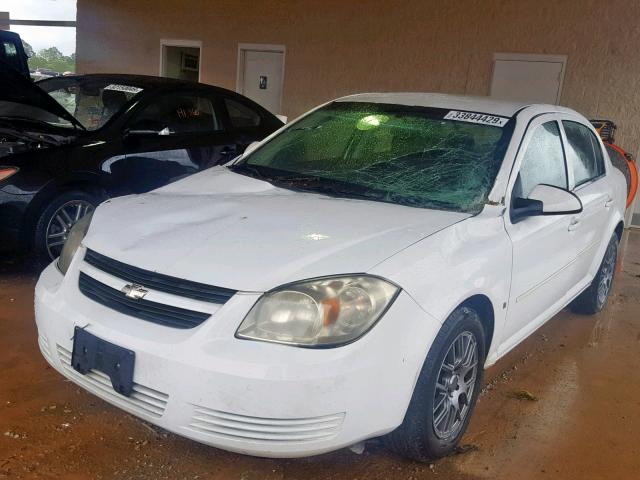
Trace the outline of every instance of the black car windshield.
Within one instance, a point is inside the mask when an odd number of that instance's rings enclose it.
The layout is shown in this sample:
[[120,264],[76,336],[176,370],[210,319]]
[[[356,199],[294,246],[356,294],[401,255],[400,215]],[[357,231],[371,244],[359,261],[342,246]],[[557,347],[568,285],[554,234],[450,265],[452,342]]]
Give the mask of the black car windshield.
[[[116,114],[136,95],[141,92],[142,88],[117,80],[111,80],[107,78],[65,76],[44,80],[37,84],[59,103],[88,130],[97,130],[105,124]],[[61,126],[74,126],[69,122],[65,121]]]
[[513,122],[506,118],[493,115],[428,108],[358,102],[336,102],[313,112],[231,167],[234,171],[266,180],[286,188],[322,192],[330,195],[368,199],[418,207],[477,213],[482,209],[498,172],[513,129]]

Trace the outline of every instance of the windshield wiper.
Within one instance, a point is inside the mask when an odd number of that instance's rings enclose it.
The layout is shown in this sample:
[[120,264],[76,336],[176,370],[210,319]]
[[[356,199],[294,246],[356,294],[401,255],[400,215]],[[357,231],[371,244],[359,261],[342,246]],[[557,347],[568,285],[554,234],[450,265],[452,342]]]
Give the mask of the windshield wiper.
[[229,165],[228,168],[234,172],[242,174],[247,174],[255,178],[271,182],[290,182],[292,183],[317,181],[320,177],[295,173],[282,175],[278,174],[270,174],[265,172],[258,166],[251,165],[245,162],[244,163]]
[[234,164],[227,166],[228,169],[236,173],[245,174],[257,179],[266,180],[270,178],[269,176],[265,175],[257,168],[250,165],[246,163],[239,164]]
[[324,178],[311,176],[299,176],[293,177],[277,177],[269,182],[279,187],[295,191],[314,192],[336,197],[374,200],[376,197],[366,192],[361,192],[346,188],[341,188],[330,183],[323,183]]

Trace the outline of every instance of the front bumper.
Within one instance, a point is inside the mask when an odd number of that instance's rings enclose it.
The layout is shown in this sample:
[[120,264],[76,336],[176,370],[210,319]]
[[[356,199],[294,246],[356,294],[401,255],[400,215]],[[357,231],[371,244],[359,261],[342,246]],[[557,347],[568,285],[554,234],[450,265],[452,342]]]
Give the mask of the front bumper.
[[[407,294],[402,292],[380,322],[360,340],[342,347],[330,349],[306,349],[234,338],[234,332],[260,294],[240,292],[213,313],[212,317],[198,327],[188,330],[179,330],[154,324],[116,312],[85,297],[78,289],[78,271],[91,272],[91,267],[82,261],[83,252],[79,252],[65,278],[52,263],[42,274],[36,287],[35,306],[40,348],[44,357],[59,373],[101,398],[138,417],[185,437],[230,451],[266,457],[292,457],[319,454],[390,432],[402,422],[419,372],[429,347],[440,325],[417,306]],[[73,330],[76,325],[105,340],[135,351],[134,392],[129,398],[112,390],[108,377],[95,371],[83,376],[70,366]]]

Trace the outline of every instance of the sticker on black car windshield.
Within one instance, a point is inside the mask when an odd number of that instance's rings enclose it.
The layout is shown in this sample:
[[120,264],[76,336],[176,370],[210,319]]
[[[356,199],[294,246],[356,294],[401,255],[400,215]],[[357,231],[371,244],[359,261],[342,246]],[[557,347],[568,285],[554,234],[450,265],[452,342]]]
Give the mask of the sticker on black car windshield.
[[111,84],[105,87],[104,86],[104,90],[110,90],[126,92],[136,94],[142,91],[143,90],[142,88],[126,85],[115,84]]
[[479,113],[460,111],[449,111],[443,118],[447,120],[453,120],[466,122],[501,127],[503,127],[509,120],[509,118],[497,116]]

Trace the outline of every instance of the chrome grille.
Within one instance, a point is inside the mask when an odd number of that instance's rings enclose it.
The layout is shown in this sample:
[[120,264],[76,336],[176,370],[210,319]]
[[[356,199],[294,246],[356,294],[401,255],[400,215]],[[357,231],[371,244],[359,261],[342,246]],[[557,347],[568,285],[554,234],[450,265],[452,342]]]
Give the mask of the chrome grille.
[[226,303],[238,291],[187,280],[131,266],[100,254],[88,248],[85,254],[84,261],[98,269],[128,282],[138,284],[147,288],[184,297],[219,304]]
[[124,314],[169,327],[185,329],[196,327],[210,317],[209,313],[190,310],[169,305],[150,301],[143,299],[132,299],[128,297],[121,291],[113,288],[96,280],[83,272],[79,273],[79,289],[84,295],[98,303]]

